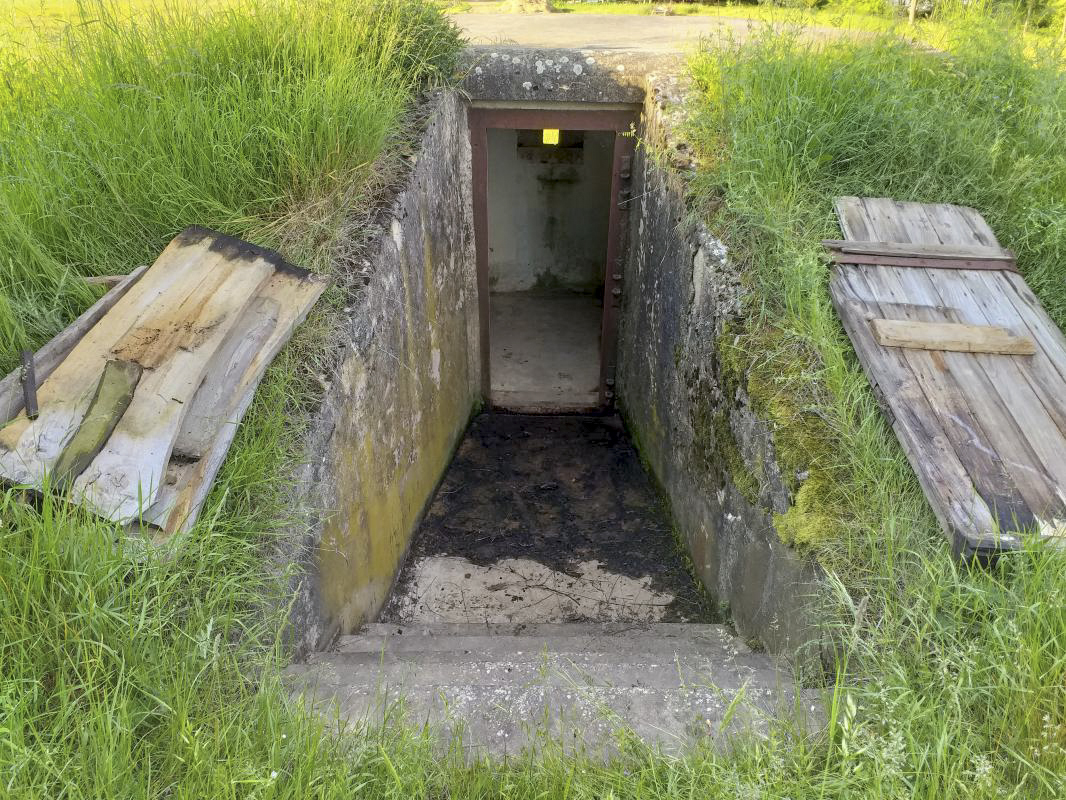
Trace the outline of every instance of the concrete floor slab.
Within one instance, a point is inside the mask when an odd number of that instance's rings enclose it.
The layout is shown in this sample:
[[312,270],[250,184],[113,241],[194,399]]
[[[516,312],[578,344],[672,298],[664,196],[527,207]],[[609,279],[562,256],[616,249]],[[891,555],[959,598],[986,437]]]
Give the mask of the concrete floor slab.
[[603,304],[595,296],[570,293],[549,294],[529,292],[493,293],[490,300],[491,395],[493,406],[518,411],[524,410],[537,411],[551,410],[568,411],[594,409],[598,402],[600,360],[599,349]]

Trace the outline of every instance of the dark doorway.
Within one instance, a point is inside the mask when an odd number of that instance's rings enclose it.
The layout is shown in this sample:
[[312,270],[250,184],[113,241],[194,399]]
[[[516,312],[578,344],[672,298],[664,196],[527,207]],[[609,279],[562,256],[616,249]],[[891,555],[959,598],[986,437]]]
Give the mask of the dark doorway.
[[619,203],[623,200],[633,146],[633,111],[559,111],[473,108],[470,112],[482,349],[482,389],[488,407],[521,411],[582,411],[609,407],[613,399],[616,310],[624,225]]

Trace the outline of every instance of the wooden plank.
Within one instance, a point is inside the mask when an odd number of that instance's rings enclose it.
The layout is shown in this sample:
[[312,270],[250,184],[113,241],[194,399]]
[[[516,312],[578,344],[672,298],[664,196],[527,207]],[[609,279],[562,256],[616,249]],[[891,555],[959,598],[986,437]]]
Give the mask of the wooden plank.
[[977,494],[966,470],[936,419],[923,390],[906,365],[901,351],[882,348],[876,344],[866,320],[867,311],[849,284],[849,276],[840,270],[830,280],[831,297],[876,395],[888,402],[890,422],[933,509],[950,537],[960,531],[991,530],[995,523],[987,505]]
[[[1042,408],[1023,372],[1030,360],[977,354],[967,355],[948,356],[949,366],[965,397],[976,408],[987,432],[993,437],[998,455],[1021,490],[1031,511],[1038,518],[1060,514],[1062,507],[1058,475],[1066,465],[1066,442],[1058,443],[1059,435]],[[897,227],[893,234],[904,238],[931,238],[947,243],[963,243],[975,240],[974,230],[951,206],[902,203],[884,199],[865,199],[864,206],[875,209]],[[980,274],[971,272],[946,273],[933,271],[913,273],[901,269],[911,287],[920,286],[926,297],[957,308],[961,322],[986,325],[991,321],[981,306],[996,306],[996,299],[968,289],[967,278]],[[977,473],[975,478],[980,488],[988,480]],[[984,242],[996,242],[988,230]]]
[[212,256],[220,257],[192,290],[179,300],[170,294],[160,301],[151,317],[125,333],[112,347],[110,356],[139,363],[147,372],[127,410],[102,450],[74,483],[74,492],[81,503],[113,521],[129,522],[151,506],[159,489],[184,414],[200,384],[210,361],[263,282],[274,272],[274,264],[261,257],[246,258],[244,254],[220,251],[213,236],[207,239]]
[[881,255],[832,251],[831,258],[835,263],[879,265],[931,269],[1008,271],[1017,272],[1017,267],[1014,261],[998,260],[974,260],[947,258],[911,257],[892,255]]
[[845,253],[854,253],[924,258],[945,258],[955,260],[976,260],[1013,261],[1015,257],[1010,250],[997,246],[930,243],[868,241],[846,240],[822,240],[825,247]]
[[159,308],[184,299],[223,260],[222,254],[210,252],[211,241],[179,235],[168,246],[149,270],[126,291],[96,325],[85,331],[48,378],[39,385],[38,396],[41,412],[39,418],[32,422],[22,413],[0,431],[0,475],[13,482],[40,485],[71,437],[81,424],[103,369],[112,356],[111,349],[128,331],[150,323]]
[[1036,351],[1035,342],[1028,337],[1014,335],[1008,330],[999,326],[971,325],[959,323],[923,322],[893,319],[873,319],[870,323],[878,343],[884,346],[932,350],[987,353],[1013,355],[1033,355]]
[[268,280],[216,355],[183,423],[173,451],[183,457],[172,460],[155,502],[145,514],[145,521],[169,534],[187,530],[194,524],[265,370],[304,319],[327,285],[325,278],[292,269],[278,272]]
[[60,491],[66,490],[89,465],[103,447],[130,404],[143,371],[138,364],[117,360],[107,362],[85,416],[76,432],[69,441],[57,460],[53,472],[53,486]]
[[[1066,486],[1066,408],[1063,404],[1066,393],[1066,382],[1055,386],[1056,376],[1049,372],[1037,379],[1030,359],[975,357],[986,371],[1006,405],[1021,422],[1021,432],[1048,471],[1049,489],[1054,492],[1056,499],[1045,508],[1035,509],[1041,517],[1066,515],[1066,508],[1060,488]],[[987,284],[972,275],[973,286],[964,274],[952,281],[939,280],[942,294],[969,298],[966,308],[970,315],[966,322],[986,323],[1005,318],[1012,327],[1023,329],[1023,320],[1010,314],[1013,308],[987,290]],[[958,208],[950,206],[929,206],[924,209],[938,236],[946,240],[975,237],[978,229]]]
[[[1045,482],[1028,477],[1019,484],[998,453],[1000,448],[1015,448],[1015,458],[1035,460],[1031,452],[1020,445],[1017,426],[1009,410],[999,403],[994,389],[967,354],[899,350],[916,380],[930,395],[933,418],[925,423],[939,426],[964,467],[969,490],[979,494],[995,516],[995,521],[986,527],[956,530],[972,542],[982,540],[998,527],[1003,530],[1012,530],[1033,519],[1029,503],[1043,504],[1047,499]],[[914,308],[945,309],[949,307],[932,287],[924,271],[881,267],[853,267],[847,273],[870,281],[872,298]],[[912,238],[890,201],[851,198],[841,200],[838,206],[845,234],[853,238],[868,235],[905,242]],[[913,314],[910,319],[929,322],[950,321],[944,311]],[[953,376],[963,372],[972,386],[970,391],[959,391]],[[927,459],[912,463],[917,474],[934,467]],[[933,486],[933,491],[959,493],[960,487]],[[944,457],[931,453],[932,460]]]
[[[145,273],[149,267],[143,266],[133,271],[39,350],[34,355],[37,389],[47,379],[81,339],[129,290]],[[22,392],[19,378],[19,369],[0,380],[0,426],[13,419],[23,410]]]
[[[1040,482],[1034,487],[1018,485],[999,458],[997,447],[1015,436],[1009,415],[981,396],[974,400],[961,393],[949,370],[950,360],[967,357],[956,354],[881,348],[882,352],[899,354],[903,371],[925,395],[927,401],[925,429],[936,428],[942,432],[965,472],[962,486],[939,486],[937,490],[961,494],[969,492],[980,496],[1001,530],[1010,531],[1033,522],[1029,501],[1046,501],[1046,496],[1040,493]],[[901,285],[891,283],[885,271],[880,269],[869,270],[867,275],[857,268],[848,278],[857,296],[867,298],[874,309],[880,296],[903,291]],[[931,312],[928,306],[910,306],[911,319],[929,319],[943,311]],[[916,471],[929,468],[929,463],[912,464]],[[995,425],[982,424],[982,419],[994,419]],[[940,459],[945,456],[933,454],[931,458]]]

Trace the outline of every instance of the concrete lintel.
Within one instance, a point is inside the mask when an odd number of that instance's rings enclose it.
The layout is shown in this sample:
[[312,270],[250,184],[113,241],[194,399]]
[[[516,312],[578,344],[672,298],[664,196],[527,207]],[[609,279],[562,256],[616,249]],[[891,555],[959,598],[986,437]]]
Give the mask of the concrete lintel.
[[655,54],[610,50],[556,48],[537,48],[514,46],[477,46],[466,49],[463,58],[463,89],[472,102],[568,103],[585,104],[618,104],[628,106],[644,103],[649,74],[679,75],[684,71],[683,59],[675,54]]

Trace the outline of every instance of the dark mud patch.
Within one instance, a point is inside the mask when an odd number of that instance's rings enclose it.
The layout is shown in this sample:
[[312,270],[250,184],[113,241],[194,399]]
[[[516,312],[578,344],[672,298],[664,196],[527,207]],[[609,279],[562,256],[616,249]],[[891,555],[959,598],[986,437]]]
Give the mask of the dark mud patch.
[[672,533],[669,516],[619,419],[613,416],[534,416],[485,413],[474,420],[446,474],[415,538],[393,596],[402,596],[413,579],[413,568],[423,558],[437,556],[462,557],[479,566],[490,566],[506,559],[528,559],[573,576],[577,564],[594,560],[610,573],[636,579],[648,579],[653,590],[675,596],[662,621],[715,622],[705,595],[690,574]]

